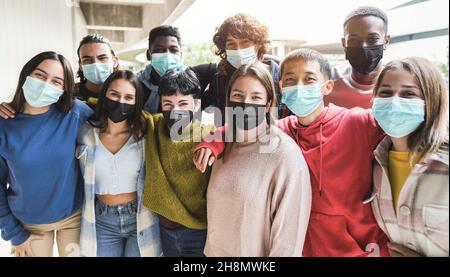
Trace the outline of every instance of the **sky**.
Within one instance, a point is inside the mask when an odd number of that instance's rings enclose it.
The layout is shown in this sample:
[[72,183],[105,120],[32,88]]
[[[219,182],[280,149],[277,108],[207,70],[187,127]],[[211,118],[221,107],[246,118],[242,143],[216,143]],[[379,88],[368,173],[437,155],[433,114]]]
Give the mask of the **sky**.
[[389,19],[390,34],[394,35],[407,33],[411,31],[427,30],[436,26],[448,26],[449,13],[448,8],[449,4],[448,0],[433,0],[397,10],[388,10],[410,0],[296,0],[196,0],[194,4],[172,24],[180,28],[184,43],[210,42],[216,28],[228,17],[239,12],[244,12],[257,18],[268,26],[272,40],[282,40],[289,39],[304,40],[310,45],[339,42],[342,35],[342,24],[347,14],[356,7],[364,5],[372,5],[380,8],[387,12]]

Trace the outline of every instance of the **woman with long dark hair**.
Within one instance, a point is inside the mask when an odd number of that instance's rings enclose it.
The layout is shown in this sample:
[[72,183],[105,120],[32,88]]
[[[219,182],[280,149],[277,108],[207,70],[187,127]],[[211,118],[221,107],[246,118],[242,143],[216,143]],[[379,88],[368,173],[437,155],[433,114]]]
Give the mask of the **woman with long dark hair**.
[[161,255],[158,221],[156,215],[142,206],[142,197],[145,174],[144,138],[146,134],[147,122],[142,112],[144,98],[139,80],[132,72],[119,70],[111,74],[105,82],[99,96],[99,101],[94,114],[82,129],[79,138],[79,152],[78,156],[85,181],[85,200],[81,230],[81,255],[88,256],[133,257]]
[[18,257],[39,256],[52,256],[54,240],[56,239],[60,256],[77,255],[80,229],[83,181],[79,171],[79,165],[75,157],[76,140],[79,128],[87,119],[91,113],[89,107],[79,101],[73,101],[73,88],[74,82],[72,69],[66,58],[54,52],[44,52],[37,55],[27,62],[20,73],[19,80],[13,100],[9,104],[17,113],[13,119],[0,119],[0,227],[3,240],[11,241],[13,254]]

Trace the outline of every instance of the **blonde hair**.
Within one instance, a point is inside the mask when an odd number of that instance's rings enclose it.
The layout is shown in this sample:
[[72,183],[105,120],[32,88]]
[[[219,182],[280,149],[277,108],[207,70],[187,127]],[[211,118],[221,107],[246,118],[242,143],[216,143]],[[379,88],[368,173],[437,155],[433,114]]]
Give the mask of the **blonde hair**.
[[418,86],[423,96],[425,104],[425,121],[408,137],[408,146],[410,150],[410,161],[420,154],[423,158],[429,153],[442,151],[441,147],[448,143],[449,133],[448,110],[448,90],[445,82],[441,74],[435,66],[426,59],[419,57],[412,57],[404,59],[391,61],[382,70],[378,78],[374,88],[374,97],[376,97],[379,88],[384,77],[389,71],[396,70],[404,70],[411,74],[415,77]]

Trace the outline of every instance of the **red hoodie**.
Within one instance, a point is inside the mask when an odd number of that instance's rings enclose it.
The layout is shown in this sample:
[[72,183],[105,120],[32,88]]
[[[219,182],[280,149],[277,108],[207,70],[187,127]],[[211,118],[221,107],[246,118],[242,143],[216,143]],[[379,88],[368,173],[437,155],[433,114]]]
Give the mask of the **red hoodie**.
[[[300,147],[310,170],[312,193],[312,206],[310,220],[303,250],[303,255],[308,257],[380,256],[388,256],[387,244],[388,238],[378,226],[373,214],[370,204],[362,204],[370,192],[372,181],[372,172],[373,150],[384,135],[367,109],[355,108],[350,110],[330,104],[310,126],[304,127],[299,124],[296,116],[290,116],[279,121],[278,126],[295,140]],[[209,143],[203,142],[196,148],[209,147],[216,157],[223,151],[224,143],[217,142]]]

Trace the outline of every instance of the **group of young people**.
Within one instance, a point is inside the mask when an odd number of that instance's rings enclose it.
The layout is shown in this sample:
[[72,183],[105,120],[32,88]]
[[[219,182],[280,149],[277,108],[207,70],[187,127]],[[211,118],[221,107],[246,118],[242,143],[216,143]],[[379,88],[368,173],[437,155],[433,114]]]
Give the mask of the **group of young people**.
[[[437,68],[424,58],[414,57],[392,61],[383,66],[382,57],[390,42],[387,15],[376,7],[355,8],[345,19],[342,43],[350,67],[342,74],[336,71],[321,53],[305,48],[293,50],[280,62],[268,53],[268,28],[247,14],[237,14],[227,19],[218,27],[213,39],[220,62],[187,67],[182,64],[181,36],[174,26],[160,26],[150,30],[147,57],[151,63],[138,73],[120,69],[120,62],[107,39],[96,34],[83,37],[78,50],[80,83],[76,83],[68,60],[54,52],[44,52],[35,56],[22,68],[13,101],[0,105],[0,226],[2,238],[12,243],[12,254],[18,257],[52,256],[55,239],[60,256],[169,257],[184,256],[302,256],[309,257],[448,256],[449,189],[448,178],[448,88]],[[215,125],[205,125],[201,119],[202,111],[214,111]]]

